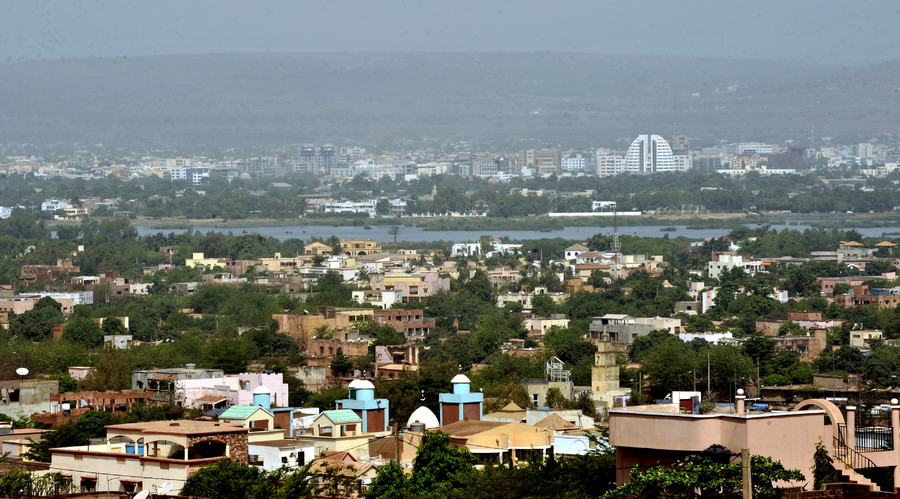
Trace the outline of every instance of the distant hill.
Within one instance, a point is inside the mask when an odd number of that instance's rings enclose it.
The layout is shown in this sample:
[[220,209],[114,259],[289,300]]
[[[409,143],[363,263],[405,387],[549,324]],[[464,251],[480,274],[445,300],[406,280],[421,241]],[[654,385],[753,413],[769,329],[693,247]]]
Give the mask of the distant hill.
[[47,144],[60,141],[187,148],[192,149],[313,142],[391,144],[405,138],[464,139],[507,141],[528,138],[566,145],[622,145],[639,133],[683,134],[703,140],[781,140],[792,137],[804,144],[811,133],[854,142],[897,130],[900,93],[900,61],[860,67],[838,67],[787,62],[620,56],[567,53],[400,53],[216,55],[65,60],[0,65],[0,143],[12,141]]

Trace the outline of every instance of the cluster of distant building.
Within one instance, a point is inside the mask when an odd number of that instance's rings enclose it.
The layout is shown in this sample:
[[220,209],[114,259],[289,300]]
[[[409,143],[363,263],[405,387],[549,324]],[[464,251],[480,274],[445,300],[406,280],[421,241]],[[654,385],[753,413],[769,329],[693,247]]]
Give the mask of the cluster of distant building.
[[306,173],[342,179],[362,175],[374,179],[388,177],[396,181],[409,180],[443,174],[503,180],[519,177],[582,175],[610,176],[624,174],[647,174],[684,171],[697,167],[733,175],[754,171],[766,174],[794,173],[796,165],[809,161],[817,161],[829,168],[857,166],[867,175],[883,175],[897,169],[900,152],[897,148],[869,142],[852,145],[831,145],[829,138],[823,138],[824,146],[806,148],[750,141],[692,150],[688,137],[675,135],[667,139],[657,134],[643,134],[636,137],[624,151],[602,147],[591,150],[525,149],[500,155],[475,152],[447,152],[430,149],[376,154],[369,152],[363,147],[308,144],[298,147],[295,154],[215,159],[201,156],[165,158],[152,157],[124,158],[121,163],[109,165],[95,160],[70,160],[50,164],[34,157],[15,156],[0,164],[0,172],[10,174],[30,173],[36,176],[63,176],[75,178],[94,178],[112,175],[125,180],[153,175],[199,185],[216,177],[227,179],[242,177],[278,177],[293,173]]

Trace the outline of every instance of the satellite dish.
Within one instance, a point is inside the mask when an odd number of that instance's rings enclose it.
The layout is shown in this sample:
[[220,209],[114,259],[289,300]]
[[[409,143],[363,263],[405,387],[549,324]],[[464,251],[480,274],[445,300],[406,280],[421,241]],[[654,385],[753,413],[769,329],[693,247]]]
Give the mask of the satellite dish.
[[160,485],[157,489],[157,494],[162,495],[164,495],[171,491],[173,486],[171,482],[164,482],[164,483]]
[[23,367],[16,369],[16,373],[21,376],[25,376],[29,374],[29,370],[27,368]]
[[143,490],[135,495],[132,499],[145,499],[150,495],[150,491],[148,490]]

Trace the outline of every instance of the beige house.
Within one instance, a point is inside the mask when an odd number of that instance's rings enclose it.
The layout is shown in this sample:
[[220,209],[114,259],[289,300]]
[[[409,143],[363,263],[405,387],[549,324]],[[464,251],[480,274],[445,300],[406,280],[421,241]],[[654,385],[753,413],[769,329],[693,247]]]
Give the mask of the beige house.
[[172,483],[172,492],[177,494],[193,471],[225,457],[248,464],[248,429],[225,423],[180,420],[108,425],[105,443],[52,449],[50,472],[58,472],[71,477],[76,490],[87,492],[116,491],[134,493],[144,490],[154,490],[165,483]]
[[894,487],[900,486],[900,455],[896,452],[900,445],[900,402],[893,398],[890,407],[891,426],[860,427],[856,425],[856,406],[847,406],[844,411],[825,399],[812,399],[801,402],[792,412],[774,413],[745,413],[743,390],[738,391],[735,414],[680,414],[678,404],[668,404],[617,408],[609,411],[609,441],[616,449],[617,484],[621,485],[629,480],[631,467],[644,468],[672,463],[692,454],[718,454],[731,458],[747,447],[751,454],[765,456],[779,461],[787,468],[800,469],[806,480],[788,485],[808,487],[813,483],[813,457],[817,444],[822,444],[834,460],[833,464],[844,480],[866,485],[873,484],[858,471],[864,468],[885,467],[893,469]]
[[390,434],[387,432],[362,432],[362,418],[352,410],[347,409],[324,411],[313,420],[312,434],[299,435],[299,438],[313,443],[315,447],[315,454],[319,455],[325,452],[337,452],[346,451],[356,459],[368,457],[368,441],[373,438]]
[[476,458],[478,464],[493,463],[497,465],[510,462],[527,461],[532,457],[546,458],[554,443],[554,430],[544,429],[522,423],[467,420],[463,420],[440,427],[442,432],[451,436],[451,442],[457,446],[467,448]]

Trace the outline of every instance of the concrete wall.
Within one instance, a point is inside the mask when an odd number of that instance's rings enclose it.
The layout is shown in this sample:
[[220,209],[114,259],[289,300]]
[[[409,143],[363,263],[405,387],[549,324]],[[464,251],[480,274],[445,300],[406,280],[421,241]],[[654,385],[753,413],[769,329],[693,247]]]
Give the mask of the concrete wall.
[[688,453],[701,452],[712,445],[723,445],[733,453],[740,453],[741,448],[749,448],[752,454],[767,456],[780,461],[788,468],[799,468],[808,479],[812,478],[812,456],[817,442],[823,439],[825,429],[823,412],[819,411],[754,415],[689,415],[643,412],[632,410],[610,410],[610,443],[617,447],[617,483],[627,482],[628,470],[636,464],[644,465],[659,457],[662,465],[669,459],[682,457]]

